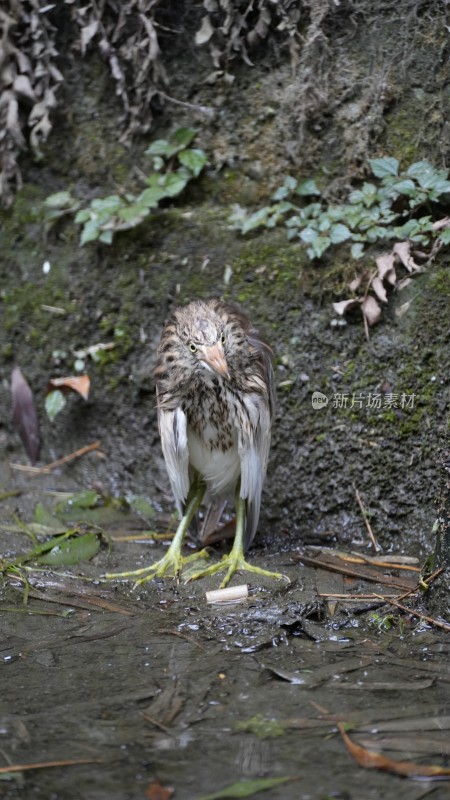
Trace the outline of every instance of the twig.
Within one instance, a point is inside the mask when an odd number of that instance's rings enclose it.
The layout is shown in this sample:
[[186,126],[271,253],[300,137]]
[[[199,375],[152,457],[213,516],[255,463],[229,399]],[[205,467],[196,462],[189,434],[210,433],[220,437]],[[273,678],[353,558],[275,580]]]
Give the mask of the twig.
[[60,466],[84,455],[91,451],[99,449],[102,443],[98,440],[67,455],[43,467],[32,467],[25,465],[15,464],[11,463],[10,466],[14,470],[26,472],[33,476],[47,474],[56,468]]
[[374,535],[363,504],[358,490],[354,482],[352,484],[355,495],[362,514],[364,519],[365,524],[374,549],[377,552],[379,552],[381,548],[377,543]]
[[436,620],[420,612],[418,612],[403,605],[392,599],[387,600],[381,595],[374,595],[381,600],[385,600],[385,602],[398,608],[401,610],[427,622],[446,631],[450,631],[450,624]]
[[89,764],[96,764],[105,763],[104,759],[87,758],[85,759],[70,759],[58,761],[54,761],[34,763],[13,765],[5,767],[0,767],[0,774],[7,774],[13,772],[19,772],[38,769],[69,766]]

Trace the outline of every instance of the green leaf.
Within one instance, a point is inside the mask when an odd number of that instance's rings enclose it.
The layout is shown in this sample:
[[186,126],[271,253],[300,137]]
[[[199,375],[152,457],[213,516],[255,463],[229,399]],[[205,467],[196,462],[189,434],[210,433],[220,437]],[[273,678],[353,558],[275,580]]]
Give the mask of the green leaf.
[[336,224],[331,227],[329,235],[330,237],[331,243],[336,244],[342,243],[351,237],[351,233],[347,226],[342,224]]
[[243,222],[241,226],[241,230],[243,234],[245,234],[254,229],[262,225],[266,224],[268,215],[270,212],[270,207],[264,207],[256,212],[248,216]]
[[207,162],[207,157],[203,150],[199,149],[188,149],[181,151],[178,155],[179,161],[193,173],[196,178],[198,176]]
[[392,175],[397,177],[399,164],[398,159],[391,157],[383,157],[385,158],[368,159],[373,173],[376,177],[381,178]]
[[389,188],[389,193],[392,198],[392,194],[403,194],[409,196],[413,194],[417,191],[417,188],[413,181],[409,179],[404,179],[392,183]]
[[96,240],[99,236],[99,229],[97,220],[91,219],[84,225],[80,240],[80,244],[83,245],[92,241]]
[[181,193],[186,186],[189,180],[189,175],[178,169],[176,172],[161,176],[162,179],[159,185],[164,189],[166,197],[173,197]]
[[[430,189],[442,175],[442,173],[436,170],[430,162],[425,160],[415,163],[410,166],[407,171],[408,176],[415,179],[423,189]],[[444,178],[448,174],[444,171]]]
[[279,777],[277,778],[265,778],[250,780],[234,783],[226,787],[211,794],[201,796],[196,800],[226,800],[226,798],[242,798],[249,797],[255,794],[275,787],[289,781],[293,781],[293,777]]
[[330,247],[331,243],[331,239],[327,236],[321,236],[312,242],[310,249],[314,252],[314,257],[320,258],[325,251]]
[[317,195],[320,196],[321,192],[313,179],[307,179],[300,183],[298,187],[296,188],[295,193],[301,196]]
[[189,146],[195,137],[197,133],[197,129],[183,127],[178,129],[173,135],[171,140],[172,140],[174,144],[183,149]]
[[108,212],[111,214],[115,212],[124,205],[122,198],[118,195],[111,195],[103,198],[95,198],[91,203],[91,208],[97,212]]
[[446,229],[442,231],[438,237],[438,239],[444,243],[445,244],[450,244],[450,228],[446,228]]
[[164,162],[163,158],[159,156],[155,156],[153,160],[153,169],[157,172],[161,171],[164,167],[165,162]]
[[151,208],[156,208],[158,205],[160,200],[165,197],[165,192],[158,186],[154,185],[143,191],[136,199],[138,204],[146,206],[150,209]]
[[169,158],[176,153],[179,148],[171,144],[167,140],[161,139],[160,140],[156,140],[149,146],[145,152],[145,155],[162,156]]
[[156,514],[155,510],[151,503],[144,497],[136,495],[129,495],[126,499],[129,505],[138,515],[143,517],[146,519],[153,519]]
[[305,227],[300,233],[300,239],[307,244],[311,244],[317,239],[319,235],[317,231],[310,227]]
[[47,510],[42,504],[43,503],[38,502],[35,508],[34,517],[36,523],[40,526],[44,526],[48,529],[52,530],[56,533],[62,533],[66,530],[65,526],[62,526],[60,521]]
[[90,208],[86,208],[78,211],[74,219],[75,223],[83,223],[90,219],[92,215],[91,212]]
[[359,259],[363,256],[364,252],[364,248],[362,243],[358,242],[357,242],[352,245],[351,250],[351,254],[352,258],[357,259]]
[[91,559],[98,551],[100,547],[100,538],[95,532],[76,537],[73,537],[55,545],[48,553],[38,558],[39,562],[47,565],[56,566],[73,565],[83,561]]
[[62,209],[69,208],[78,202],[70,193],[69,191],[61,191],[48,196],[44,201],[44,205],[49,208],[58,209]]
[[128,206],[124,208],[119,211],[119,217],[126,222],[137,225],[145,217],[150,213],[149,208],[144,204],[135,204],[137,205]]
[[290,196],[291,192],[287,186],[286,185],[282,185],[271,195],[271,199],[275,201],[283,200],[287,197]]
[[62,391],[58,389],[55,389],[47,394],[45,401],[45,409],[48,416],[52,423],[59,412],[60,413],[66,404],[66,399]]
[[99,496],[95,490],[82,490],[82,491],[73,495],[68,499],[66,504],[69,509],[78,508],[85,509],[94,507],[99,500]]
[[112,244],[113,238],[113,231],[112,229],[102,230],[98,238],[99,241],[105,244],[110,245]]

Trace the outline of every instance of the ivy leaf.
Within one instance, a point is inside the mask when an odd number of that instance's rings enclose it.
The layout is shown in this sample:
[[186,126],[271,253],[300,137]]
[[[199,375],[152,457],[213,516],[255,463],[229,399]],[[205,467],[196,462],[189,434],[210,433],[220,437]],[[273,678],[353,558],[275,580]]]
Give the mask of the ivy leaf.
[[295,193],[301,196],[316,195],[320,196],[321,192],[313,179],[307,179],[300,183],[300,185],[296,188]]
[[164,190],[166,197],[173,197],[181,193],[186,186],[189,180],[189,175],[183,171],[179,170],[173,173],[170,173],[161,177],[159,184]]
[[45,409],[48,416],[51,422],[53,422],[58,413],[62,411],[66,404],[66,399],[62,391],[57,389],[48,393],[45,400]]
[[182,151],[178,155],[179,161],[193,173],[196,178],[198,176],[207,162],[207,157],[203,150],[199,149],[187,149]]
[[91,217],[91,210],[89,209],[81,209],[76,214],[74,219],[75,223],[83,223],[90,219]]
[[342,224],[336,224],[331,227],[329,236],[330,236],[331,243],[336,244],[342,243],[351,237],[351,233],[347,226]]
[[352,258],[357,259],[359,259],[363,256],[364,252],[364,248],[362,243],[358,242],[357,242],[352,245],[351,250],[351,254]]
[[438,238],[441,241],[445,244],[450,244],[450,227],[443,230],[440,234]]
[[99,241],[105,244],[110,245],[112,244],[113,236],[113,231],[112,229],[109,229],[102,231],[98,237]]
[[197,129],[189,128],[182,127],[177,130],[172,137],[172,140],[179,149],[183,149],[189,146],[195,137],[197,133]]
[[144,204],[137,204],[131,206],[120,209],[119,216],[123,221],[128,223],[132,226],[137,225],[146,216],[150,213],[148,206]]
[[241,226],[241,230],[243,234],[244,234],[266,223],[269,212],[269,207],[265,207],[252,214],[244,220]]
[[383,157],[385,158],[368,159],[373,173],[376,177],[381,178],[388,176],[397,176],[398,174],[399,163],[397,159],[392,157]]
[[171,144],[167,140],[162,139],[156,140],[149,146],[145,152],[145,155],[159,156],[169,158],[177,152],[180,148],[176,146]]
[[165,192],[159,187],[155,185],[150,187],[142,192],[136,199],[139,205],[148,207],[149,208],[156,208],[160,200],[165,196]]
[[99,225],[97,219],[91,219],[84,225],[80,240],[81,246],[87,243],[98,239],[99,233]]
[[78,204],[78,201],[71,195],[69,191],[61,191],[48,196],[44,201],[44,205],[49,208],[56,209],[64,209],[72,207],[74,205]]
[[311,244],[317,239],[319,235],[317,231],[310,227],[305,227],[300,233],[300,237],[305,244]]

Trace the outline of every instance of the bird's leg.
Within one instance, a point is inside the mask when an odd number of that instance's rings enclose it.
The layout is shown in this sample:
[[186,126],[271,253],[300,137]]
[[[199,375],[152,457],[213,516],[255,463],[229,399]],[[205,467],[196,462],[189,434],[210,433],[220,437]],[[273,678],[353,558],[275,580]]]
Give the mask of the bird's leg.
[[190,524],[202,501],[206,488],[205,483],[196,475],[190,487],[183,515],[181,519],[174,537],[164,557],[149,566],[132,571],[117,573],[111,573],[104,575],[108,579],[133,577],[138,578],[137,585],[144,583],[156,577],[163,577],[167,576],[178,578],[184,565],[202,557],[209,557],[205,549],[184,558],[181,553],[181,547],[186,533]]
[[236,495],[236,531],[233,546],[231,551],[228,555],[224,555],[219,562],[204,569],[189,575],[188,580],[192,580],[219,572],[227,569],[226,575],[220,585],[220,588],[225,588],[236,571],[241,570],[257,573],[257,574],[276,579],[289,580],[287,576],[277,572],[268,571],[252,565],[245,560],[243,545],[246,514],[246,500],[240,497],[239,486]]

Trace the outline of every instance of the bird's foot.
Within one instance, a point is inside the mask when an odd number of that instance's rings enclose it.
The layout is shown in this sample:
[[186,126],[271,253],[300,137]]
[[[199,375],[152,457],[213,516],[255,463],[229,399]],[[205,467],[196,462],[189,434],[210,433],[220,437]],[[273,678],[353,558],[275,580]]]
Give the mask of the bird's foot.
[[290,578],[282,573],[274,572],[260,568],[249,563],[244,557],[242,552],[237,549],[233,548],[229,554],[223,556],[219,562],[203,569],[189,574],[186,578],[186,582],[218,573],[227,570],[226,574],[220,585],[221,589],[226,587],[234,573],[240,570],[250,572],[273,579],[282,580],[290,582]]
[[151,565],[136,570],[117,573],[107,573],[104,577],[107,579],[125,579],[130,578],[137,579],[134,584],[137,586],[141,585],[157,577],[171,577],[179,579],[185,565],[191,564],[201,558],[205,559],[209,557],[208,551],[204,550],[195,553],[188,556],[182,556],[179,548],[172,550],[170,546],[165,556]]

